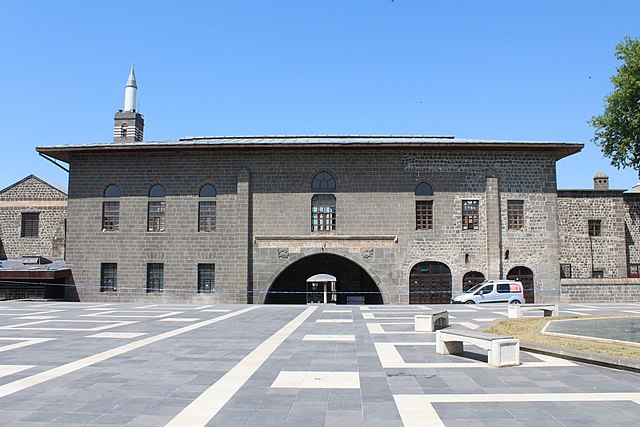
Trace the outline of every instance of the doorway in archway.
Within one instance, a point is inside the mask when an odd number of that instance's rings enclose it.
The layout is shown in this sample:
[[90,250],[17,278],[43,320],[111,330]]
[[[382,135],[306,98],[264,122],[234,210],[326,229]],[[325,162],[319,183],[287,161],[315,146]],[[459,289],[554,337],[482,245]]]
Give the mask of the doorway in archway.
[[471,271],[466,273],[463,277],[463,291],[465,292],[470,289],[474,286],[484,281],[485,279],[484,275],[480,272],[475,271]]
[[523,285],[524,291],[524,296],[527,303],[535,303],[534,281],[534,277],[533,273],[528,267],[518,266],[511,269],[507,275],[507,280],[516,280],[520,281]]
[[410,304],[449,304],[452,296],[452,283],[451,272],[448,266],[439,262],[428,262],[417,263],[411,270],[410,275],[410,284],[409,288],[410,294]]
[[[369,274],[356,263],[346,258],[332,254],[323,253],[307,256],[295,262],[283,271],[274,281],[268,291],[265,300],[265,304],[306,304],[310,302],[324,302],[324,289],[327,289],[327,303],[334,302],[338,304],[382,304],[383,300],[380,291]],[[308,278],[313,280],[316,275],[331,276],[335,278],[333,285],[329,282],[314,281],[308,282]],[[314,289],[313,283],[317,284]],[[319,291],[322,285],[322,292]]]

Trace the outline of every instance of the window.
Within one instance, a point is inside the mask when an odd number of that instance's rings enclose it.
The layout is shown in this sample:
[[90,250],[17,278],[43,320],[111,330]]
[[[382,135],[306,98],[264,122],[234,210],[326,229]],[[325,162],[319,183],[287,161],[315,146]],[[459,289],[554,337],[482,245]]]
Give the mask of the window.
[[156,201],[154,202],[149,202],[148,207],[148,232],[165,232],[165,201]]
[[628,277],[631,278],[640,278],[640,264],[629,264],[629,273]]
[[596,236],[600,236],[601,234],[601,220],[588,220],[588,230],[589,236],[595,237]]
[[332,175],[324,171],[317,174],[313,179],[311,188],[315,190],[331,190],[336,189],[336,184],[334,179]]
[[602,278],[604,277],[603,270],[592,270],[592,278]]
[[164,264],[160,263],[147,263],[147,293],[156,292],[163,292],[164,286]]
[[111,291],[117,291],[117,263],[101,263],[100,292]]
[[22,213],[21,230],[21,237],[38,237],[39,233],[38,231],[39,227],[39,213],[35,212],[33,213]]
[[126,138],[127,136],[127,124],[125,123],[121,126],[121,130],[120,134],[121,138]]
[[424,181],[416,186],[415,191],[416,200],[415,202],[416,224],[416,230],[429,230],[433,229],[433,192],[431,186]]
[[103,202],[102,227],[103,231],[117,231],[119,228],[119,201],[110,201],[108,202]]
[[[203,232],[210,232],[216,229],[216,200],[201,200],[199,204],[198,231]],[[217,194],[215,189],[211,184],[206,184],[200,188],[199,196],[203,198],[214,198]]]
[[[102,231],[115,231],[119,229],[119,201],[111,200],[113,201],[104,201],[102,208]],[[116,198],[120,197],[120,190],[118,186],[112,184],[107,186],[103,195],[106,198]]]
[[198,264],[198,293],[209,293],[215,291],[215,264]]
[[416,186],[415,193],[416,196],[433,196],[433,192],[431,186],[427,183],[426,182],[422,182]]
[[[165,232],[165,201],[150,201],[148,204],[148,226],[147,228],[148,232]],[[154,198],[161,198],[166,196],[165,188],[161,184],[157,184],[152,186],[149,192],[149,197]]]
[[424,201],[418,200],[415,202],[416,216],[416,230],[429,230],[433,229],[433,201]]
[[524,200],[508,200],[507,203],[508,229],[511,230],[522,230],[524,227]]
[[318,194],[313,196],[312,201],[312,222],[311,227],[313,232],[324,231],[334,231],[336,226],[336,198],[330,194]]
[[477,230],[479,227],[479,200],[462,200],[462,230]]
[[496,288],[498,293],[510,293],[511,291],[511,285],[508,283],[498,283]]
[[572,276],[571,264],[565,263],[561,263],[560,266],[560,277],[563,278],[571,278]]

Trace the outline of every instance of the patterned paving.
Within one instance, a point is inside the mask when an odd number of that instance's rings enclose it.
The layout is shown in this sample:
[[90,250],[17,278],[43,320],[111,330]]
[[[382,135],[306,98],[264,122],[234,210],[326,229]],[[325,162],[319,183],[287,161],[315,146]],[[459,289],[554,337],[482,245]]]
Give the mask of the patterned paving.
[[[246,306],[111,304],[9,301],[0,303],[0,425],[63,425],[196,426],[200,425],[231,426],[277,425],[306,426],[544,425],[561,426],[637,425],[640,418],[640,375],[524,352],[521,366],[510,368],[490,368],[484,351],[469,345],[461,356],[435,354],[435,333],[415,333],[413,317],[433,309],[449,309],[451,324],[477,329],[507,316],[507,306]],[[561,314],[640,313],[640,303],[561,305]]]

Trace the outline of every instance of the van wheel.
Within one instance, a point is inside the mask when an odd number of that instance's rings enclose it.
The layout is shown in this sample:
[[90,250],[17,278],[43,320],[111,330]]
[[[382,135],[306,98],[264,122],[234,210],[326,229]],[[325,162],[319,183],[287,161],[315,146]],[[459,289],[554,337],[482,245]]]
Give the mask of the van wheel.
[[466,304],[475,304],[475,302],[471,300],[470,300],[466,302],[464,303]]
[[516,300],[512,300],[510,304],[521,304],[521,302],[519,300],[515,299]]

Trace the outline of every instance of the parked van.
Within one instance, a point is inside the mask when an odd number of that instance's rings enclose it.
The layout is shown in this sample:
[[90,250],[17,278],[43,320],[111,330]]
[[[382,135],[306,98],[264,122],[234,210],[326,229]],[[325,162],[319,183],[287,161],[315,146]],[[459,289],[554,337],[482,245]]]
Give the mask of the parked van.
[[477,284],[462,294],[452,298],[451,303],[456,304],[473,304],[507,302],[511,304],[524,304],[525,302],[522,283],[518,281],[508,280],[491,280]]

